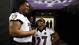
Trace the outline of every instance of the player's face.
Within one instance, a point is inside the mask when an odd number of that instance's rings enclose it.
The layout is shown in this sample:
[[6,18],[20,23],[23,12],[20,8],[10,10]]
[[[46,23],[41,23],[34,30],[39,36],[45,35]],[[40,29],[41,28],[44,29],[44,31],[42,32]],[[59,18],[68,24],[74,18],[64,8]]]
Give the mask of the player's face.
[[22,10],[24,13],[28,13],[29,11],[29,3],[25,2],[22,6]]
[[44,21],[39,21],[38,24],[39,27],[43,27],[44,29],[45,23]]

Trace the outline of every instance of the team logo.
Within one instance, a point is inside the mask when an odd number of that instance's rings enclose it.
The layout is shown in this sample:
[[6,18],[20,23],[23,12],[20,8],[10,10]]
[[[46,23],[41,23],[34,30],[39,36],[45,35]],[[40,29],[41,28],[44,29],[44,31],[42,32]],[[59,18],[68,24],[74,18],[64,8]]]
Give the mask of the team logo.
[[12,18],[13,20],[16,19],[17,15],[12,15]]
[[[69,5],[72,4],[73,0],[28,0],[28,1],[33,7],[33,8],[38,9],[52,9],[50,8],[57,9],[64,8],[64,7]],[[40,7],[41,5],[41,8]]]
[[46,32],[43,33],[46,35]]

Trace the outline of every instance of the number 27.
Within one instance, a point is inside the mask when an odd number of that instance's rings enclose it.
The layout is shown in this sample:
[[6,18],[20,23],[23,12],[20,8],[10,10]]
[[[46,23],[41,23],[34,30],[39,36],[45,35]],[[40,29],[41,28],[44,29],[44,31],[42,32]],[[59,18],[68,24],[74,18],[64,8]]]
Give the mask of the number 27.
[[[46,45],[47,36],[42,36],[42,39],[44,39],[43,45]],[[41,40],[40,37],[37,37],[38,42],[37,43],[36,45],[40,45],[39,44]]]

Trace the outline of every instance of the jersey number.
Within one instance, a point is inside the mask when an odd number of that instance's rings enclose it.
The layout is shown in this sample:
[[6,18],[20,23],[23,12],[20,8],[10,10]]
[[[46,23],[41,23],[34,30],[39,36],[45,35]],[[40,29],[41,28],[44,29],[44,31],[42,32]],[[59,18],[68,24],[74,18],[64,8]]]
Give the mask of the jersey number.
[[[43,45],[46,45],[47,36],[42,36],[42,39],[44,39]],[[37,41],[37,45],[39,45],[40,41],[41,41],[40,37],[37,37],[38,43]]]

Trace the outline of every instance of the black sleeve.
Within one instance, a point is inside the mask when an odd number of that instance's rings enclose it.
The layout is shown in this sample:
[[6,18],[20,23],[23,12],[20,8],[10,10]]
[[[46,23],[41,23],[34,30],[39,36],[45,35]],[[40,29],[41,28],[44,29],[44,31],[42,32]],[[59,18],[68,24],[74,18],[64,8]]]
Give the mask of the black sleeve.
[[18,21],[22,24],[24,23],[20,20],[18,19],[16,20],[9,20],[12,21]]

